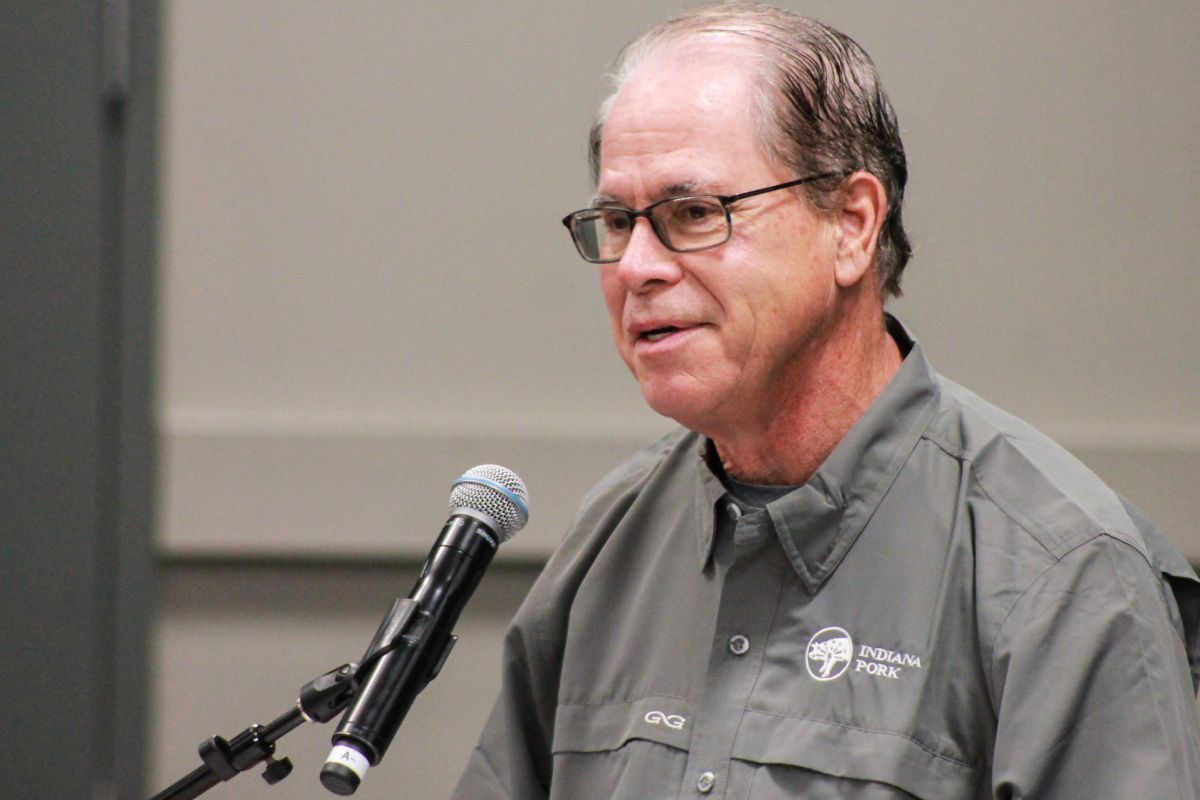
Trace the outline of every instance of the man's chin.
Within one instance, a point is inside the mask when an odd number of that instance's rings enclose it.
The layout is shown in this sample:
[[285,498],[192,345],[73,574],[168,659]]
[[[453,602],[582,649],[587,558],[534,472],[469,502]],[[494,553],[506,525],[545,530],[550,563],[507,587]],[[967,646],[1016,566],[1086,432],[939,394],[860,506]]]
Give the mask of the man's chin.
[[665,382],[649,382],[641,382],[643,397],[652,410],[661,415],[671,419],[683,426],[692,430],[701,432],[708,427],[707,423],[713,415],[713,397],[711,392],[704,392],[693,386],[686,388],[671,385]]

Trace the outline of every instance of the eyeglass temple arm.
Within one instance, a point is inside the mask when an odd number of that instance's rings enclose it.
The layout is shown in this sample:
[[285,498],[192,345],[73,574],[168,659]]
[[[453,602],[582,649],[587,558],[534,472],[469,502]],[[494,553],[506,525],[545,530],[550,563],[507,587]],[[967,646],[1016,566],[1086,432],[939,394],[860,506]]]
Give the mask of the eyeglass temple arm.
[[851,174],[856,170],[842,170],[822,173],[783,183],[734,195],[718,196],[724,203],[732,203],[755,196],[816,181],[834,177],[845,177]]

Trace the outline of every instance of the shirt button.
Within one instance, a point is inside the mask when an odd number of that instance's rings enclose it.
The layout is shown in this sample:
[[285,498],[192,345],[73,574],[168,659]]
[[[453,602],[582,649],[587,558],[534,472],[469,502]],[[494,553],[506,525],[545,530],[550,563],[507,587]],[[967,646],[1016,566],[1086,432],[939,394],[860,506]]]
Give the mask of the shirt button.
[[749,650],[750,644],[748,638],[742,635],[734,635],[729,640],[729,648],[732,653],[739,656],[743,655]]
[[716,777],[714,773],[710,772],[704,772],[699,778],[697,785],[698,791],[703,794],[707,794],[711,792],[715,785]]
[[742,509],[735,503],[731,502],[726,507],[726,511],[728,515],[732,520],[736,521],[740,519],[742,515]]

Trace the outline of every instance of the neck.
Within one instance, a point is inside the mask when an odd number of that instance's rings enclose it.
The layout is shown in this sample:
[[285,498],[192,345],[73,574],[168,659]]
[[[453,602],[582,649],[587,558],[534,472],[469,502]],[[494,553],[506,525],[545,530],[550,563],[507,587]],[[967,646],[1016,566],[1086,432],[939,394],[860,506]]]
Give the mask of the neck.
[[843,319],[815,349],[800,356],[790,373],[779,382],[779,390],[769,402],[760,406],[768,410],[741,420],[735,429],[709,432],[728,475],[747,483],[801,485],[811,477],[894,376],[902,360],[898,347],[883,325],[882,309],[877,305],[875,314],[861,319]]

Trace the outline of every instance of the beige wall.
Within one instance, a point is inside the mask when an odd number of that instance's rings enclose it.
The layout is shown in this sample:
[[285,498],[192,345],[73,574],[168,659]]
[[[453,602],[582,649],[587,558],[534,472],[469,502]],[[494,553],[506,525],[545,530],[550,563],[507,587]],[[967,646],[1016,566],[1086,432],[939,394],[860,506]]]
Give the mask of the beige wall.
[[[566,525],[581,492],[612,463],[668,426],[648,411],[610,348],[594,269],[579,261],[557,219],[589,197],[582,139],[604,89],[602,70],[623,42],[680,3],[619,0],[610,3],[178,2],[168,3],[165,53],[160,423],[164,448],[160,547],[169,561],[274,558],[420,560],[443,520],[450,480],[475,463],[494,461],[514,468],[530,485],[534,520],[501,554],[528,566],[544,558]],[[912,176],[906,214],[917,252],[895,311],[914,329],[940,370],[1060,438],[1160,521],[1195,560],[1200,558],[1200,399],[1199,227],[1200,124],[1200,6],[1194,3],[941,3],[816,2],[792,5],[845,29],[873,54],[901,118]],[[408,590],[410,575],[346,570],[227,569],[169,567],[167,600],[158,627],[157,731],[150,769],[158,784],[194,767],[196,742],[280,714],[300,684],[339,661],[357,657],[391,598]],[[498,634],[532,572],[513,565],[503,575],[504,603],[477,597],[461,649],[401,734],[435,742],[433,752],[396,747],[360,797],[431,797],[448,791],[493,692]],[[321,753],[298,761],[286,797],[327,797],[315,782]],[[213,797],[253,797],[262,781],[245,776]],[[291,736],[321,751],[330,730],[302,729]],[[276,599],[246,587],[274,580]],[[210,587],[245,601],[214,602]]]

